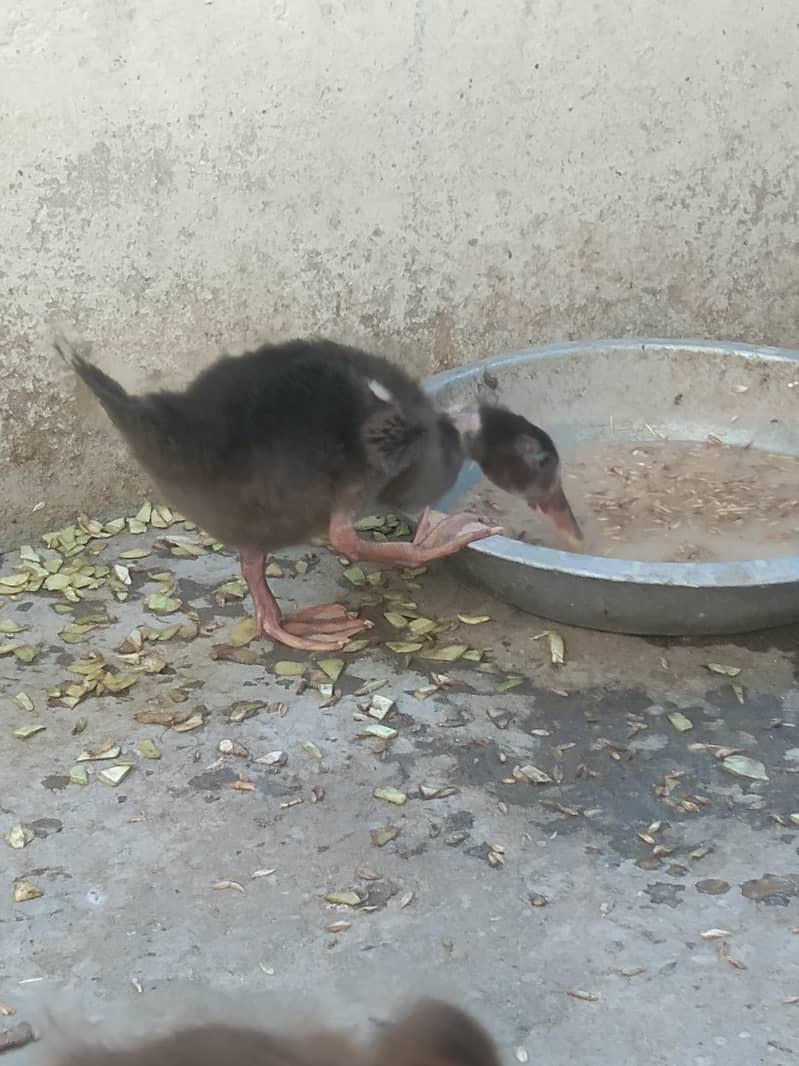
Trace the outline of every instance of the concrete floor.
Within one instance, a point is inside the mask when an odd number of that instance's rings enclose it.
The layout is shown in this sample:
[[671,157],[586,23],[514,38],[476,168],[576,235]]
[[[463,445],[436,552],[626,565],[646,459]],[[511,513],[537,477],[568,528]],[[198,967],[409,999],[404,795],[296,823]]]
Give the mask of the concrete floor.
[[[103,575],[69,614],[56,613],[64,593],[44,590],[0,597],[0,620],[28,627],[0,642],[41,645],[30,664],[10,651],[0,659],[2,682],[2,833],[23,822],[34,836],[22,850],[2,847],[0,1002],[14,1012],[5,1025],[28,1019],[47,1037],[54,1025],[82,1032],[88,1020],[116,1038],[207,1015],[280,1025],[299,1015],[364,1030],[416,994],[432,992],[470,1006],[495,1034],[507,1062],[654,1064],[793,1064],[799,1052],[799,965],[799,736],[797,732],[797,633],[776,632],[720,645],[629,639],[556,627],[566,643],[566,665],[551,665],[545,624],[457,586],[443,565],[413,580],[387,574],[384,586],[352,587],[339,560],[321,548],[300,576],[292,569],[302,552],[284,552],[273,587],[286,608],[343,597],[376,622],[368,650],[341,654],[340,700],[327,707],[313,660],[253,642],[240,663],[211,658],[250,609],[247,598],[220,606],[213,590],[237,577],[236,559],[225,552],[176,559],[159,538],[196,535],[176,526],[92,541],[80,560],[130,566],[129,597],[119,603]],[[461,642],[482,652],[482,661],[435,662],[392,652],[382,642],[409,638],[386,623],[383,613],[411,599],[419,615],[453,625],[435,638],[440,648]],[[46,692],[79,677],[67,668],[93,650],[139,680],[125,693],[90,696],[71,710]],[[120,662],[114,652],[134,627],[192,620],[199,636],[145,644],[144,653],[165,661]],[[96,778],[111,762],[88,762],[89,785],[69,783],[79,753],[109,738],[134,767],[116,788]],[[399,734],[385,746],[365,736],[366,682],[384,682],[376,694],[396,701],[389,723]],[[734,748],[763,764],[768,781],[736,777],[701,743]],[[181,611],[159,618],[145,607],[160,571],[174,574]],[[141,713],[202,712],[202,725],[191,732],[136,720]],[[108,617],[78,643],[64,643],[59,631],[87,614]],[[554,779],[540,786],[514,779],[514,768],[533,765]],[[373,796],[380,785],[403,790],[408,802],[397,807]],[[32,882],[44,895],[15,904],[14,882]],[[242,699],[252,701],[253,716],[229,722],[225,712]],[[325,901],[329,894],[354,891],[362,902],[354,908]],[[279,676],[275,663],[301,661],[303,678]],[[19,1066],[41,1055],[40,1043],[9,1055]],[[679,708],[693,727],[680,733],[667,717]],[[735,679],[709,671],[708,662],[741,668]],[[140,560],[119,560],[123,551],[144,546],[153,552]],[[448,675],[446,686],[425,694],[434,670]],[[421,799],[420,786],[446,786],[450,794]],[[395,839],[376,847],[374,830],[398,829]],[[13,732],[36,723],[47,729],[22,741]],[[154,741],[161,759],[144,759],[139,744]],[[491,617],[480,626],[460,623],[458,613]],[[2,575],[13,574],[19,555],[4,557]],[[278,750],[286,762],[255,761]],[[728,931],[723,939],[702,938],[712,928]],[[219,754],[225,740],[243,754]]]

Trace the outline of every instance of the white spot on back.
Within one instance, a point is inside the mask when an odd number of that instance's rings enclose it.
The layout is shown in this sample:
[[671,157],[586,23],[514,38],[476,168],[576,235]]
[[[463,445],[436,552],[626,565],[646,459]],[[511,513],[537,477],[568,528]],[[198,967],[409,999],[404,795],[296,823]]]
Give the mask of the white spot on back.
[[377,380],[373,379],[369,381],[369,388],[376,397],[381,401],[385,403],[393,402],[393,397],[389,390]]

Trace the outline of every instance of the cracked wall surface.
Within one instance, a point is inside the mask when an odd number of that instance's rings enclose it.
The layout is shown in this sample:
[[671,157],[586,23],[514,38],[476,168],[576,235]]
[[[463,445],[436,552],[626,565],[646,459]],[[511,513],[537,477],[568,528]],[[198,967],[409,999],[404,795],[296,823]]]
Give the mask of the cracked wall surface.
[[50,353],[49,332],[59,326],[93,341],[97,359],[129,387],[148,388],[183,380],[221,350],[315,332],[368,345],[420,373],[545,340],[620,335],[708,336],[793,344],[799,307],[796,79],[799,30],[792,6],[737,0],[612,3],[608,0],[499,5],[323,3],[193,2],[108,4],[97,0],[46,0],[38,5],[6,5],[0,13],[0,158],[5,194],[0,223],[1,526],[15,534],[81,508],[109,507],[129,500],[142,483],[103,417]]

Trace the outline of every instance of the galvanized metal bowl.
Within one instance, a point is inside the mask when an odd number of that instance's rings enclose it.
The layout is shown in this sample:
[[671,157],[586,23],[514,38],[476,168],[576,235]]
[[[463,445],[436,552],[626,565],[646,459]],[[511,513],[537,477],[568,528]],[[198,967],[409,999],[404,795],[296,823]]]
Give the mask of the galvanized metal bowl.
[[[748,444],[783,455],[799,455],[799,351],[720,342],[628,339],[559,344],[514,353],[434,375],[424,384],[439,406],[476,401],[502,402],[548,430],[561,451],[586,440],[652,442],[654,433],[681,441],[704,441],[711,433],[729,444]],[[575,626],[641,635],[719,635],[745,632],[799,622],[799,556],[725,563],[646,563],[569,553],[497,536],[478,542],[450,560],[459,575],[526,611]],[[469,462],[451,492],[437,506],[442,511],[456,510],[460,498],[480,477],[479,467]]]

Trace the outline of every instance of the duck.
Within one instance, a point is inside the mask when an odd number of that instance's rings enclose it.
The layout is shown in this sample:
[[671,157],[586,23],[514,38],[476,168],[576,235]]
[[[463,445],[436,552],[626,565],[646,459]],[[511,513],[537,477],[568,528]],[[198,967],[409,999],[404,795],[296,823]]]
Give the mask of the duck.
[[160,1036],[113,1048],[85,1040],[77,1041],[71,1046],[62,1035],[51,1048],[45,1060],[48,1066],[105,1066],[111,1059],[120,1066],[224,1066],[232,1061],[260,1066],[499,1066],[499,1055],[493,1038],[469,1012],[443,1001],[423,1000],[395,1020],[384,1022],[372,1042],[363,1046],[338,1030],[324,1029],[279,1033],[230,1023],[210,1022],[186,1026]]
[[[495,484],[520,496],[549,519],[568,543],[580,542],[580,531],[561,487],[559,456],[550,436],[523,417],[499,406],[477,405],[438,410],[418,382],[402,368],[376,355],[326,339],[298,340],[264,345],[238,356],[223,355],[198,374],[182,391],[163,390],[134,396],[60,334],[53,340],[56,351],[92,393],[166,502],[220,542],[236,548],[255,611],[257,636],[301,651],[336,651],[372,624],[338,603],[318,605],[284,617],[265,577],[269,554],[325,535],[332,548],[346,559],[407,568],[424,566],[502,531],[467,513],[441,514],[431,508],[454,484],[465,459],[472,456]],[[420,515],[411,542],[365,541],[353,527],[358,517],[379,510]]]

